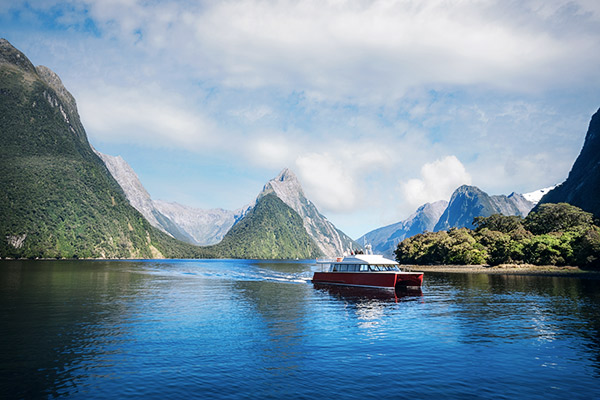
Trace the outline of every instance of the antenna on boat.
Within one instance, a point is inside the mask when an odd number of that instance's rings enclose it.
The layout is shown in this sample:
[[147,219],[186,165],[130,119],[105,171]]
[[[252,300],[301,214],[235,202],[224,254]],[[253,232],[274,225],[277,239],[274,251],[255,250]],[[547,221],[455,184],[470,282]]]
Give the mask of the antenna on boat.
[[372,255],[372,246],[366,242],[366,237],[363,237],[363,246],[365,250],[365,254],[370,255]]

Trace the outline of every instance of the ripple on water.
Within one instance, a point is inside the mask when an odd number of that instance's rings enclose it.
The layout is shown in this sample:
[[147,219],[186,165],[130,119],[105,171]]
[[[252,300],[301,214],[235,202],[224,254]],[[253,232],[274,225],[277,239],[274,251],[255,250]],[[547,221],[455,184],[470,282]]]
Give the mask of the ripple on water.
[[331,397],[343,399],[416,398],[600,398],[600,325],[600,301],[594,287],[576,280],[488,278],[446,274],[427,274],[422,291],[401,293],[315,285],[310,282],[313,263],[239,260],[171,260],[159,261],[25,263],[0,270],[1,328],[1,392],[15,398],[48,397],[91,398],[164,397],[238,398],[301,398]]

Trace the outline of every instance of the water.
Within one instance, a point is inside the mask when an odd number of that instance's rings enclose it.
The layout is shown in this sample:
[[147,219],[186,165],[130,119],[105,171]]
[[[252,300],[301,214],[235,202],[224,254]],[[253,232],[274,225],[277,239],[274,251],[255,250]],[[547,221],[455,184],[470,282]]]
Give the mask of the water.
[[515,399],[600,399],[600,281],[569,278],[499,276],[427,273],[422,291],[402,293],[385,291],[315,286],[309,281],[315,267],[309,262],[266,262],[239,260],[168,261],[13,261],[0,263],[0,398],[102,398],[303,399],[324,398],[353,399]]

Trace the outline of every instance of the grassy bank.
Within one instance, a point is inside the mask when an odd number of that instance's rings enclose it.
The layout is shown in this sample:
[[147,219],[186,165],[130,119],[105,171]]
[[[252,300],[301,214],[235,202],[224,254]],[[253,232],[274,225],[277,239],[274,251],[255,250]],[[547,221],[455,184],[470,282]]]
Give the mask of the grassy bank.
[[427,272],[465,273],[501,274],[524,275],[542,275],[551,276],[574,277],[594,279],[600,279],[600,271],[581,270],[581,268],[573,266],[542,266],[527,264],[502,264],[497,266],[481,265],[403,265],[408,270]]

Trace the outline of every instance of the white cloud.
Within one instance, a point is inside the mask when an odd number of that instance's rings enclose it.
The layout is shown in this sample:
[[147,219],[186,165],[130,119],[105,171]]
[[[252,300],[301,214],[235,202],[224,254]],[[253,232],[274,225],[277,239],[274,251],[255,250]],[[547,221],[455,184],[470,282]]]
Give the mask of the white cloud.
[[89,135],[93,138],[100,141],[129,143],[136,142],[146,146],[155,147],[163,146],[168,147],[181,147],[193,150],[205,147],[213,147],[216,143],[218,131],[211,119],[204,116],[196,110],[188,108],[183,100],[174,94],[168,95],[166,91],[151,87],[125,88],[119,87],[104,86],[100,87],[91,87],[89,91],[80,93],[78,103],[84,124]]
[[297,158],[296,165],[305,190],[310,194],[309,198],[313,199],[318,205],[328,210],[348,211],[354,207],[357,200],[356,185],[355,179],[350,171],[346,169],[342,163],[327,153],[318,154],[312,153]]
[[[295,163],[300,178],[308,198],[312,199],[321,211],[329,211],[338,213],[354,211],[373,201],[373,197],[379,198],[379,192],[376,186],[386,171],[391,168],[394,163],[391,154],[384,146],[362,143],[351,144],[337,143],[326,147],[337,151],[328,151],[305,153],[298,156]],[[377,176],[371,176],[374,172]]]
[[264,136],[259,138],[247,138],[247,143],[242,150],[247,158],[256,165],[265,167],[280,168],[288,165],[294,154],[294,147],[293,140],[287,140],[282,136],[276,134],[268,136]]
[[[523,1],[517,2],[464,0],[339,2],[335,0],[277,1],[244,0],[221,2],[145,2],[133,0],[96,0],[88,2],[88,13],[80,5],[69,10],[69,21],[74,21],[73,10],[80,12],[80,25],[84,25],[85,18],[91,17],[103,34],[151,56],[162,56],[170,63],[191,68],[198,78],[237,88],[275,87],[282,91],[300,90],[315,98],[336,101],[349,98],[359,102],[401,98],[409,89],[421,86],[454,85],[485,85],[519,92],[585,84],[596,77],[595,65],[600,64],[600,54],[597,50],[600,16],[597,2],[586,0]],[[49,9],[44,3],[33,2],[32,8]]]
[[440,200],[448,200],[455,189],[461,185],[466,184],[471,184],[471,177],[461,162],[454,156],[448,156],[430,163],[427,163],[422,166],[420,179],[411,179],[401,184],[404,197],[406,202],[414,209],[425,203]]

